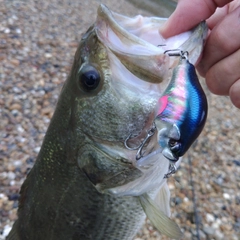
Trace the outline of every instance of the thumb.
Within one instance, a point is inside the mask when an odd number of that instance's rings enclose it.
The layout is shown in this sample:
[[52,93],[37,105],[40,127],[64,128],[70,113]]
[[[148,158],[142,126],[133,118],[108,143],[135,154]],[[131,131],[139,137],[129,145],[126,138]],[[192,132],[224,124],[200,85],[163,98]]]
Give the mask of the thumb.
[[172,15],[169,18],[165,25],[160,30],[160,34],[164,36],[163,37],[167,38],[181,33],[189,30],[195,26],[200,22],[207,19],[208,18],[214,13],[217,7],[221,7],[232,1],[233,0],[179,0],[176,8]]

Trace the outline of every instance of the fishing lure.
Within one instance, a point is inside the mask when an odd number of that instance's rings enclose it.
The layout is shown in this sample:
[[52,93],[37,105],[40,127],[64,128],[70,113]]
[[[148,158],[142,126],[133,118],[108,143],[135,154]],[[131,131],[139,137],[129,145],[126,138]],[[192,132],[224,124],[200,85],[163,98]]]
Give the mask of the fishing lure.
[[[203,128],[206,120],[208,108],[206,96],[201,86],[194,67],[188,60],[188,53],[182,51],[174,52],[168,51],[164,52],[169,54],[169,56],[180,56],[180,60],[178,66],[173,70],[173,74],[170,82],[159,101],[159,106],[155,123],[158,130],[158,140],[159,144],[163,150],[161,153],[173,163],[178,161],[179,157],[183,156],[199,135]],[[174,165],[171,166],[171,173],[174,173]]]

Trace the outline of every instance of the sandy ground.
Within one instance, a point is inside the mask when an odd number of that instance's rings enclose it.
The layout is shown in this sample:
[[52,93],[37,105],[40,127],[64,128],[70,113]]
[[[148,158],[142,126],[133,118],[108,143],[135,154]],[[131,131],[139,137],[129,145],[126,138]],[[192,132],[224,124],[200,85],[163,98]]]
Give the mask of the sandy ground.
[[[32,167],[53,112],[60,89],[68,74],[76,48],[81,36],[95,19],[97,8],[100,2],[106,3],[112,10],[131,16],[139,14],[149,15],[153,13],[141,9],[124,0],[92,1],[75,1],[65,0],[39,1],[29,0],[25,1],[7,0],[0,0],[0,110],[1,114],[0,131],[0,240],[4,239],[16,217],[18,192],[28,170]],[[206,126],[197,143],[183,159],[180,170],[168,180],[172,195],[171,205],[173,219],[179,224],[183,232],[183,239],[225,239],[236,240],[240,239],[240,120],[240,110],[233,107],[227,97],[214,96],[206,89],[209,102],[209,114]],[[135,240],[165,239],[147,220],[145,225],[140,231]],[[192,198],[195,197],[195,205]]]

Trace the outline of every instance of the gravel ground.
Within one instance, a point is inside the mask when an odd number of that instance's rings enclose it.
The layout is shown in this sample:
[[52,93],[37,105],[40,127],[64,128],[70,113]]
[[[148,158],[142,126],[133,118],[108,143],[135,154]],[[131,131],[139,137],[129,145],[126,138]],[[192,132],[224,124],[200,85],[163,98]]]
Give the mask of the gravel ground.
[[[95,19],[97,7],[100,1],[88,1],[54,0],[49,1],[19,0],[0,0],[0,104],[1,108],[0,137],[0,240],[4,239],[15,219],[18,205],[19,189],[27,173],[32,166],[36,157],[54,109],[60,89],[68,74],[75,51],[81,36]],[[183,239],[227,239],[236,240],[240,239],[240,132],[239,110],[233,107],[227,97],[219,97],[211,95],[206,88],[209,104],[209,114],[206,126],[197,143],[183,159],[180,170],[168,180],[172,195],[172,216],[180,226],[184,234]],[[131,16],[138,14],[151,15],[123,0],[101,1],[105,3],[113,10]],[[147,220],[145,225],[134,240],[168,239],[161,236]]]

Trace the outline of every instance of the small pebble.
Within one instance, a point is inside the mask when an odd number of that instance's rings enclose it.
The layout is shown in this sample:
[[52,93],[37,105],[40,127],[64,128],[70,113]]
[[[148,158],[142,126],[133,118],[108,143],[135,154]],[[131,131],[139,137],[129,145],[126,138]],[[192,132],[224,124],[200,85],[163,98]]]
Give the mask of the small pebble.
[[8,32],[9,34],[11,30],[9,28],[5,28],[4,31],[4,33],[8,34]]
[[233,162],[236,166],[240,166],[240,161],[238,160],[233,160]]
[[18,193],[14,193],[10,195],[9,194],[8,198],[10,201],[14,201],[18,200],[20,195]]
[[5,236],[6,238],[9,233],[12,227],[10,225],[6,225],[3,230],[2,237],[4,238]]
[[206,216],[207,223],[208,222],[214,222],[215,218],[212,214],[207,213]]
[[206,234],[210,236],[214,235],[215,229],[209,226],[205,226],[204,225],[203,230]]
[[224,193],[223,196],[225,199],[230,200],[231,198],[231,197],[228,193]]

